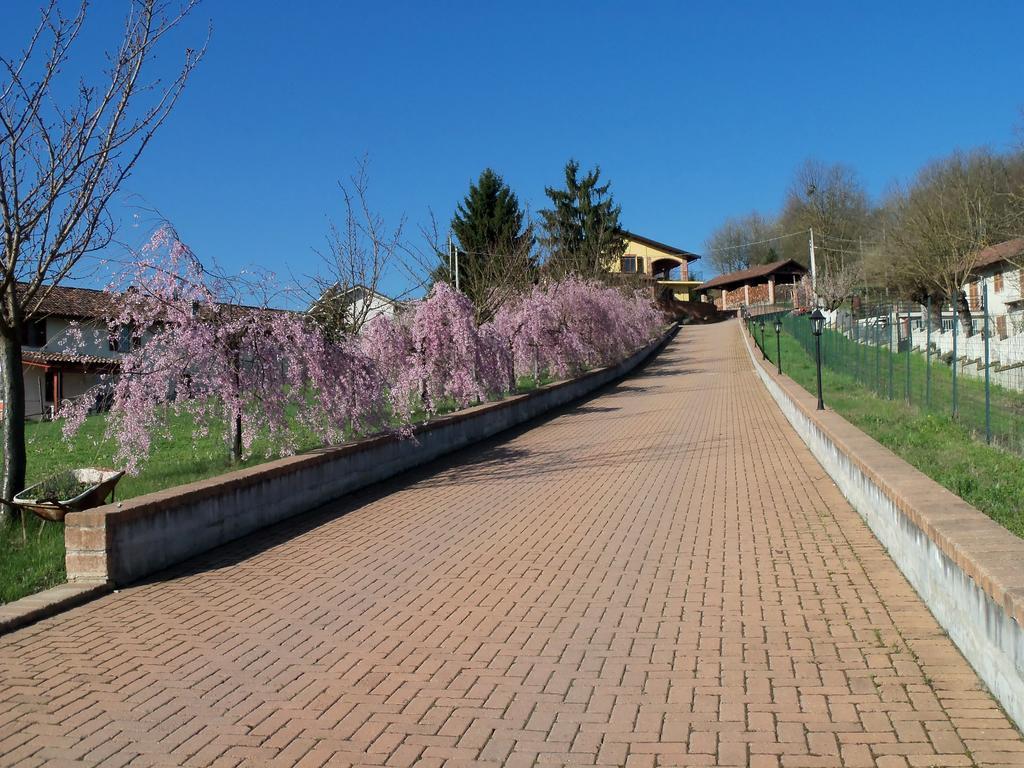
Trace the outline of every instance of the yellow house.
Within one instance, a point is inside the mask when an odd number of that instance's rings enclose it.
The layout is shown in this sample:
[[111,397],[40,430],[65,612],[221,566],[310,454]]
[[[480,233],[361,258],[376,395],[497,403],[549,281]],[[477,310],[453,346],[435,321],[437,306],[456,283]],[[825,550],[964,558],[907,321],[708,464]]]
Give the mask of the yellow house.
[[691,291],[702,283],[698,280],[690,280],[688,264],[700,258],[699,255],[626,231],[626,248],[624,254],[617,262],[611,265],[611,272],[616,273],[644,275],[652,279],[659,285],[671,289],[674,297],[687,302],[691,297]]

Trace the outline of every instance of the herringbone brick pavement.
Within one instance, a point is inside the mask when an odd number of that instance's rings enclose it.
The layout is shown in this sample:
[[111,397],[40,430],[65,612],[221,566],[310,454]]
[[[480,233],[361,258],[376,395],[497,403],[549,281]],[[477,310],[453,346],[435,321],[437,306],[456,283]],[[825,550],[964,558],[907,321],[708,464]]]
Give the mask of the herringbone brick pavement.
[[686,329],[647,369],[597,397],[537,426],[433,466],[326,511],[231,545],[174,571],[0,639],[0,763],[7,765],[488,765],[879,766],[1023,766],[1024,743],[869,532],[786,424],[755,378],[735,324]]

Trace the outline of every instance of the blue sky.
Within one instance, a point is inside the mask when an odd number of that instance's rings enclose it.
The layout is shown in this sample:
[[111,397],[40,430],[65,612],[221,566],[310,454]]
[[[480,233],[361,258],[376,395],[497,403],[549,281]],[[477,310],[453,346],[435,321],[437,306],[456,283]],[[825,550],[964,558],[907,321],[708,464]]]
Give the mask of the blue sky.
[[[299,276],[316,268],[314,248],[323,246],[328,217],[341,214],[336,182],[352,172],[360,155],[370,157],[372,203],[391,222],[407,216],[411,231],[433,211],[444,221],[483,167],[493,166],[533,210],[544,206],[543,186],[558,184],[567,158],[601,166],[621,207],[626,228],[699,253],[709,232],[728,215],[777,209],[794,168],[807,157],[853,165],[874,196],[927,161],[957,147],[1010,145],[1024,105],[1024,59],[1020,47],[1024,5],[1018,2],[693,2],[347,3],[208,0],[165,49],[158,66],[172,68],[185,44],[196,44],[213,24],[209,53],[179,105],[124,189],[170,219],[198,253],[233,271],[254,264]],[[122,1],[97,3],[86,31],[82,62],[113,39]],[[6,8],[2,48],[15,44],[9,30],[25,30],[38,3],[22,0]],[[132,216],[124,214],[125,239],[132,240]],[[397,292],[404,281],[397,275],[387,287]]]

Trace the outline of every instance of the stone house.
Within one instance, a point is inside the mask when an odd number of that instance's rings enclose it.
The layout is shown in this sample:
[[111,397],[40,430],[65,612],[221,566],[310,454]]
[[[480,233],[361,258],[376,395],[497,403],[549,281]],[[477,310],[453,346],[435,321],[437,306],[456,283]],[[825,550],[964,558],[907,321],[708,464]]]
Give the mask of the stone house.
[[785,292],[787,300],[794,291],[789,287],[797,285],[808,271],[796,261],[789,259],[751,267],[746,269],[720,275],[700,285],[698,291],[707,296],[714,296],[714,302],[719,309],[726,310],[755,305],[773,305],[782,301]]

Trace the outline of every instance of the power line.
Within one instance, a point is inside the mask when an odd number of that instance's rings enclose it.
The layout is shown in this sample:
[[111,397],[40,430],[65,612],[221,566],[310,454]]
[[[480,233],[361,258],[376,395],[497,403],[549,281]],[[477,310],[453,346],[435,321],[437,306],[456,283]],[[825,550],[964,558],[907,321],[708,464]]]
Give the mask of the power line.
[[719,252],[728,250],[732,250],[771,242],[799,235],[807,235],[809,230],[798,231],[761,240],[741,244],[710,249],[709,253]]
[[846,238],[828,234],[824,234],[820,236],[827,240],[836,240],[850,243],[875,245],[880,244],[880,241],[871,240],[867,240],[860,238],[855,239],[853,238]]
[[853,255],[862,255],[862,251],[858,250],[852,250],[821,245],[816,245],[816,249],[835,253],[839,253]]

